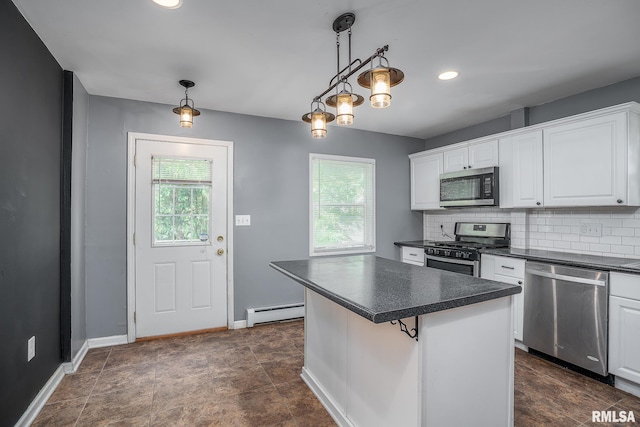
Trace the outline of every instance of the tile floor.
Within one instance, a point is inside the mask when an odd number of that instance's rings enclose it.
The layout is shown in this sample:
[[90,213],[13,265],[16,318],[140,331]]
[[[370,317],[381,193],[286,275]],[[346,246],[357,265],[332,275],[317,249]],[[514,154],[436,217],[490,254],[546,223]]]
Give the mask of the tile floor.
[[[238,330],[164,339],[108,348],[90,350],[76,373],[65,377],[36,420],[34,426],[281,426],[335,426],[334,422],[299,377],[303,361],[303,322],[297,321]],[[640,419],[640,399],[520,351],[516,349],[515,390],[515,423],[516,427],[541,426],[590,426],[591,410],[632,410]]]

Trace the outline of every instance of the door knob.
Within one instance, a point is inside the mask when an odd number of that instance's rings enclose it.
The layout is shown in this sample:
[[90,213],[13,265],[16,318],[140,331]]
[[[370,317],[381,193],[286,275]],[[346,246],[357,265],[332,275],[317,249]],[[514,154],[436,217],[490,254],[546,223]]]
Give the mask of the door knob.
[[218,243],[219,242],[222,242],[224,240],[223,236],[219,235],[217,238]]
[[224,249],[221,248],[217,250],[217,255],[223,255],[224,253]]

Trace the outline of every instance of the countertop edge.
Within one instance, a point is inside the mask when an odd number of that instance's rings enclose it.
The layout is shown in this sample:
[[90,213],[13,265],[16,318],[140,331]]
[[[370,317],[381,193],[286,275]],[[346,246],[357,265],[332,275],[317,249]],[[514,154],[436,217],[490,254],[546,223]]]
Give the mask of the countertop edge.
[[[634,268],[603,262],[599,262],[591,260],[566,259],[553,257],[553,252],[548,255],[544,254],[519,253],[513,252],[507,248],[501,248],[499,249],[483,249],[479,252],[483,254],[535,261],[569,266],[603,270],[607,271],[634,274],[640,275],[640,269]],[[554,252],[562,255],[569,254],[578,257],[584,254],[574,253]],[[633,263],[635,259],[620,258],[623,260],[628,260],[628,263]],[[635,261],[640,263],[640,260]]]
[[293,274],[270,261],[269,266],[309,289],[347,309],[376,324],[391,321],[438,312],[501,298],[517,294],[522,292],[522,288],[517,286],[496,290],[489,291],[455,299],[441,301],[436,303],[398,309],[377,313],[367,309],[364,307],[327,290],[308,280]]

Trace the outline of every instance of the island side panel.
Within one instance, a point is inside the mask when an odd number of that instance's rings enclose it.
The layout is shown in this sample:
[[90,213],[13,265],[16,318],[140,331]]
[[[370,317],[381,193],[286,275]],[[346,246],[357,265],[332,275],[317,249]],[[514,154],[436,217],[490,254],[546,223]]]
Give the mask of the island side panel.
[[347,311],[331,301],[308,289],[305,289],[305,308],[304,363],[302,377],[316,395],[340,425],[349,425],[345,420],[347,365]]
[[514,363],[512,297],[505,297],[489,301],[421,316],[420,341],[421,348],[423,401],[422,406],[422,426],[513,426],[513,370]]
[[[400,330],[399,324],[393,325],[388,322],[376,324],[349,311],[347,333],[348,342],[347,363],[347,418],[356,426],[376,427],[399,426],[418,426],[420,421],[419,396],[420,379],[418,370],[419,352],[419,343]],[[403,319],[409,328],[414,327],[415,318]]]
[[[419,344],[400,330],[399,326],[388,323],[376,324],[357,315],[307,288],[305,294],[306,311],[305,326],[305,365],[301,376],[327,408],[339,425],[346,426],[386,427],[392,425],[412,427],[418,426],[420,421],[419,396],[420,379],[418,370]],[[414,318],[405,319],[408,326],[413,328]]]

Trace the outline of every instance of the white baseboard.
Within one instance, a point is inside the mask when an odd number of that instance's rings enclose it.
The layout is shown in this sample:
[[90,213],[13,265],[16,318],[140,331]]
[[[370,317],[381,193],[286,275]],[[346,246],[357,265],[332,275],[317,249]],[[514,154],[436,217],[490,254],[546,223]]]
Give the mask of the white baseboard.
[[325,392],[310,372],[304,366],[302,369],[301,377],[307,385],[320,401],[325,408],[337,424],[342,427],[355,427],[353,423],[343,414],[335,403]]
[[89,347],[88,341],[85,341],[74,358],[73,358],[71,362],[63,363],[63,367],[65,374],[72,374],[76,372],[81,363],[88,351]]
[[119,335],[117,336],[104,337],[96,338],[92,338],[88,339],[88,349],[106,347],[112,346],[128,344],[128,335]]
[[62,364],[60,365],[36,396],[22,416],[15,425],[15,427],[27,427],[31,425],[55,390],[65,374]]
[[528,352],[528,346],[524,345],[521,341],[517,340],[515,340],[515,347],[520,349],[526,352]]
[[233,325],[233,329],[242,329],[247,327],[247,321],[245,320],[242,320],[238,321],[234,321]]
[[635,383],[616,376],[615,379],[615,387],[626,392],[638,397],[640,397],[640,384]]

